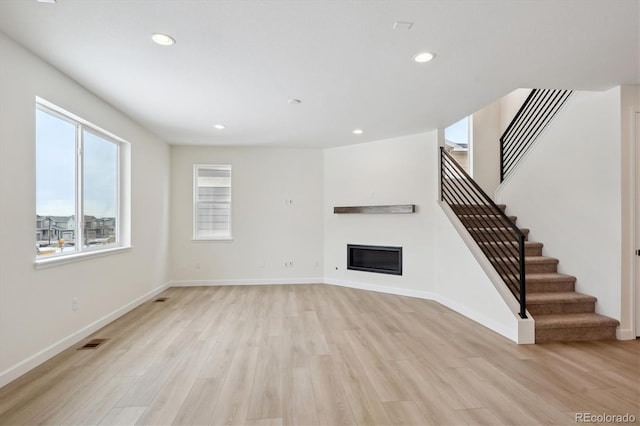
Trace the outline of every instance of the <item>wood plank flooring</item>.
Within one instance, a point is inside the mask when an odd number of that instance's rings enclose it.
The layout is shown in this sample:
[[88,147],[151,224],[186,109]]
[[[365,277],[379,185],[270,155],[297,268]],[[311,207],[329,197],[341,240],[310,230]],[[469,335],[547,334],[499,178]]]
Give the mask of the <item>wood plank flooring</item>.
[[163,303],[148,302],[87,338],[110,338],[99,349],[79,351],[72,347],[0,390],[0,424],[121,425],[135,424],[164,425],[465,425],[492,424],[501,425],[575,424],[575,413],[619,415],[630,413],[640,424],[640,342],[636,340],[517,345],[435,302],[319,284],[315,285],[249,286],[170,288],[161,295],[169,299]]

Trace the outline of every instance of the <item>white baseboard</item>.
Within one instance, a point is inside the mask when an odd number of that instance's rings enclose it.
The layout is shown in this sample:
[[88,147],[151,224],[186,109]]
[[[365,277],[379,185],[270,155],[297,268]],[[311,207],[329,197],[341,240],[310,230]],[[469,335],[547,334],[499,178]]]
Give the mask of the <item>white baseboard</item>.
[[22,361],[10,367],[4,371],[0,372],[0,388],[21,376],[61,352],[72,346],[93,333],[103,327],[157,295],[169,287],[168,282],[151,291],[120,308],[108,314],[55,343]]
[[333,279],[325,279],[324,283],[333,285],[398,295],[412,297],[435,301],[470,319],[511,340],[518,343],[518,330],[511,328],[499,323],[456,302],[446,298],[436,293],[400,288]]
[[616,331],[616,338],[619,340],[635,340],[636,338],[636,334],[633,329],[622,329],[618,328]]
[[250,285],[267,285],[290,284],[320,284],[324,282],[324,278],[320,277],[314,278],[291,278],[269,279],[240,279],[218,280],[189,280],[169,281],[169,287],[183,287],[206,286],[227,286]]

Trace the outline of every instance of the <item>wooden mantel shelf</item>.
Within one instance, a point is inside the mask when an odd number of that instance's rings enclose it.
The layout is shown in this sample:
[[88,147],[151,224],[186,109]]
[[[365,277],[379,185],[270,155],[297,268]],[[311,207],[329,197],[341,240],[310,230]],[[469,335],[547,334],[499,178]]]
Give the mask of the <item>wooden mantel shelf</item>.
[[334,207],[334,214],[383,214],[415,213],[416,209],[415,204],[407,204],[403,205],[389,205],[367,206],[352,206]]

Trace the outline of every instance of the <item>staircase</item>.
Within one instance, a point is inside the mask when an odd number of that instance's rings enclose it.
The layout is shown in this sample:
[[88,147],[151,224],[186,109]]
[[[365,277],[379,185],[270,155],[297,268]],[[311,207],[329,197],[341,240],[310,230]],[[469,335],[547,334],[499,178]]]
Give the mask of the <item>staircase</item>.
[[[596,298],[575,291],[576,277],[558,273],[557,269],[559,261],[555,258],[543,256],[543,243],[528,241],[529,229],[520,229],[525,236],[525,262],[526,306],[527,310],[535,320],[535,342],[615,339],[618,321],[595,313]],[[511,228],[507,227],[504,218],[483,206],[457,205],[452,203],[451,207],[495,266],[507,261],[504,257],[505,250],[514,254]],[[507,216],[514,224],[518,218],[513,216]],[[497,205],[502,211],[506,210],[506,205]]]

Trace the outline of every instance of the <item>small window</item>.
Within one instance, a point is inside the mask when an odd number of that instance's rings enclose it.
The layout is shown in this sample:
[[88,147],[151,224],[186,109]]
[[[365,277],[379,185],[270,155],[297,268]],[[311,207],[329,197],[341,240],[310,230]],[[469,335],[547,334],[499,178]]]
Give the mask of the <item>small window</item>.
[[39,98],[36,104],[36,213],[35,218],[36,260],[73,255],[89,252],[95,252],[122,246],[120,203],[121,184],[120,173],[121,147],[125,142],[79,118]]
[[231,240],[231,197],[232,190],[230,165],[194,165],[194,240]]

